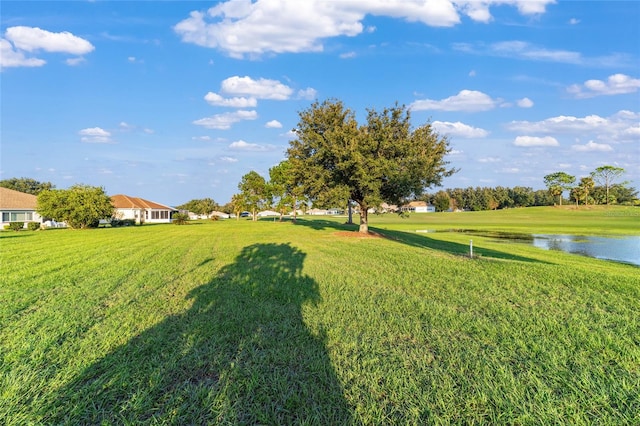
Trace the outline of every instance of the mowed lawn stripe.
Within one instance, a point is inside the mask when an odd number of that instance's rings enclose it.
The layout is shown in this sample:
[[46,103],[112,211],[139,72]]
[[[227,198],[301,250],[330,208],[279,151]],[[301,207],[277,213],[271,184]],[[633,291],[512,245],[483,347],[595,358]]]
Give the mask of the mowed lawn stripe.
[[[477,241],[487,252],[476,260],[450,249],[463,242],[443,236],[441,243],[394,234],[392,238],[363,238],[344,235],[350,227],[332,221],[304,219],[297,225],[268,221],[199,222],[185,226],[159,225],[122,229],[37,232],[23,238],[1,233],[3,275],[0,296],[7,301],[0,318],[2,362],[0,420],[8,424],[41,423],[271,423],[353,424],[418,423],[552,423],[564,418],[573,423],[633,424],[638,421],[640,394],[640,302],[637,268],[521,246],[512,250],[486,239]],[[423,220],[385,218],[379,232],[422,226]],[[36,249],[44,259],[30,270],[20,262]],[[50,251],[55,237],[61,250]]]

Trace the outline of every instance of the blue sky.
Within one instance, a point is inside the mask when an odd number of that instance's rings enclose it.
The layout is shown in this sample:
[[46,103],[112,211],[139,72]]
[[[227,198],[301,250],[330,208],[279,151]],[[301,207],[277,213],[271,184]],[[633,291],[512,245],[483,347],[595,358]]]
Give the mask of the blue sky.
[[236,191],[241,177],[252,169],[268,178],[268,169],[283,160],[300,112],[316,100],[341,99],[363,123],[367,108],[381,109],[398,103],[410,106],[414,126],[429,122],[451,141],[450,165],[461,170],[444,181],[443,187],[495,186],[544,188],[543,175],[562,170],[578,178],[605,164],[623,167],[632,186],[640,186],[640,1],[608,1],[294,0],[235,0],[223,2],[185,1],[2,1],[0,36],[1,122],[0,178],[29,177],[65,188],[77,183],[103,186],[109,194],[123,193],[174,206],[204,196],[225,204]]

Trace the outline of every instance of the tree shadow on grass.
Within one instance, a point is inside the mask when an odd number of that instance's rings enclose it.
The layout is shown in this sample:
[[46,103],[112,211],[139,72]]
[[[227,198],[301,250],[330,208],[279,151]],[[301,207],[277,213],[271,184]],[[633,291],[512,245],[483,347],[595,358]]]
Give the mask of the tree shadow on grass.
[[315,230],[334,229],[338,231],[358,231],[359,225],[354,222],[353,224],[349,224],[342,222],[337,219],[334,221],[323,219],[316,219],[298,218],[295,223],[297,225],[305,226]]
[[[456,255],[469,255],[470,250],[469,245],[435,239],[422,234],[418,235],[413,233],[386,229],[380,229],[375,227],[369,226],[369,230],[385,238],[415,247],[432,249],[441,251]],[[312,219],[295,222],[296,224],[309,227],[316,230],[334,229],[337,231],[358,231],[358,225],[348,224],[322,219]],[[482,247],[474,247],[474,254],[481,257],[522,261],[527,262],[548,263],[540,260],[517,255],[504,251],[495,250]]]
[[[451,254],[460,255],[470,255],[470,246],[463,244],[435,239],[423,234],[414,234],[407,232],[389,230],[387,229],[381,230],[374,228],[369,228],[385,237],[414,247],[427,248],[446,252]],[[513,254],[507,252],[490,249],[484,247],[474,246],[473,250],[474,256],[486,258],[491,258],[522,261],[525,262],[548,263],[538,259],[530,258]]]
[[305,325],[302,314],[302,305],[319,301],[318,285],[301,271],[306,254],[287,244],[257,244],[244,248],[233,264],[228,265],[209,283],[194,289],[189,296],[194,299],[191,308],[183,314],[172,316],[137,336],[84,371],[57,394],[44,417],[45,423],[91,424],[112,423],[213,424],[347,424],[351,422],[351,413],[325,347],[325,336],[312,333]]

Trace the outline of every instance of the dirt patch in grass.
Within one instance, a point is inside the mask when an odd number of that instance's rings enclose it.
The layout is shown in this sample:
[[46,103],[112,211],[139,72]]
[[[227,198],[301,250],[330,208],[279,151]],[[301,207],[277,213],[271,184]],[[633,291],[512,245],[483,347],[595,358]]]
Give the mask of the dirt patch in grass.
[[370,230],[368,234],[364,234],[357,231],[339,231],[334,233],[334,235],[342,237],[366,238],[384,238],[382,235],[371,231]]

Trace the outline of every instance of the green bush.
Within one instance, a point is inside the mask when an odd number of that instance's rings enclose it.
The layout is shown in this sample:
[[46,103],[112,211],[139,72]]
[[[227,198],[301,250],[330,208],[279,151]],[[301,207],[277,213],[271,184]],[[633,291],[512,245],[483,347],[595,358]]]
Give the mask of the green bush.
[[175,213],[172,218],[173,219],[173,223],[177,225],[182,225],[186,224],[189,220],[189,217],[187,213]]
[[15,231],[18,231],[23,229],[24,227],[24,222],[10,222],[8,226],[8,229]]
[[29,222],[27,225],[28,230],[35,231],[40,229],[41,228],[41,224],[38,222]]
[[132,226],[136,225],[136,223],[135,219],[122,219],[112,218],[110,222],[111,226],[114,227],[128,226]]

